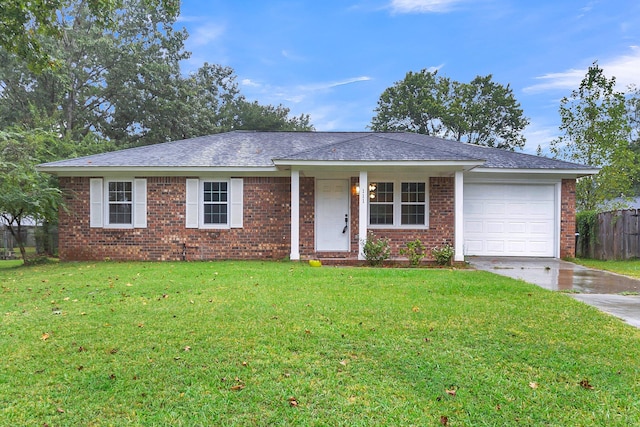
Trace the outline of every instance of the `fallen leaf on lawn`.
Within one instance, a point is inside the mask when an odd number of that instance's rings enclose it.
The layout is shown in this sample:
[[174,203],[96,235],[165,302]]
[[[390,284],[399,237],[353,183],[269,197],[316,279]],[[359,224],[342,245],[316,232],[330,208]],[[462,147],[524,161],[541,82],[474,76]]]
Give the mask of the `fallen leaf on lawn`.
[[111,354],[116,354],[119,350],[117,348],[113,348],[109,351],[110,353]]
[[62,300],[67,301],[71,300],[70,299],[69,297],[66,297]]
[[529,385],[529,387],[533,389],[537,389],[538,387],[538,383],[536,382],[530,382]]
[[129,287],[134,286],[130,283],[127,283],[126,286]]
[[78,351],[78,352],[82,352],[86,350],[85,349],[83,346],[79,346]]
[[306,331],[305,329],[305,334],[311,334],[311,331],[307,329]]
[[420,310],[420,308],[416,306],[415,305],[412,309],[413,312],[419,312]]
[[341,360],[339,363],[344,366],[346,366],[348,362],[348,360]]
[[583,379],[580,383],[580,386],[586,389],[593,390],[594,388],[589,382],[587,379]]
[[45,341],[50,338],[50,335],[47,333],[43,333],[40,339],[44,341]]
[[229,388],[233,391],[239,391],[245,388],[246,386],[243,384],[237,384]]
[[446,426],[448,425],[448,417],[446,416],[442,416],[441,415],[440,420],[441,425]]
[[57,411],[59,413],[65,413],[65,410],[62,408],[57,408],[56,412]]
[[168,294],[164,294],[163,293],[162,298],[166,298],[165,299],[169,297],[169,295]]
[[245,361],[243,361],[242,364],[242,366],[247,367],[248,365],[249,364]]
[[297,407],[299,403],[296,398],[292,396],[288,398],[288,403],[289,401],[290,406],[295,407]]
[[184,349],[185,352],[187,352],[191,350],[191,347],[189,346],[185,346]]
[[456,390],[454,389],[445,389],[446,393],[452,396],[456,396]]

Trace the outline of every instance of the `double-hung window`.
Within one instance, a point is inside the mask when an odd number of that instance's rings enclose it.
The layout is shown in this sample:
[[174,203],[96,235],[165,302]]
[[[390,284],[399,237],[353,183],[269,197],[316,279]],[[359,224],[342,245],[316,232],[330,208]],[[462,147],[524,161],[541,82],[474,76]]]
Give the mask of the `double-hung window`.
[[133,185],[132,181],[110,181],[107,183],[108,201],[108,224],[115,225],[132,225],[133,200]]
[[428,199],[426,182],[414,181],[391,181],[379,182],[369,183],[369,225],[376,227],[420,228],[428,226]]
[[197,179],[188,178],[186,182],[186,209],[185,216],[187,228],[216,229],[243,228],[243,178],[205,178]]
[[224,181],[203,181],[203,217],[202,222],[206,225],[222,225],[226,226],[228,223],[228,215],[229,211],[228,200],[228,182]]
[[114,179],[90,178],[90,227],[95,228],[147,228],[147,180],[143,178],[128,179],[124,178]]

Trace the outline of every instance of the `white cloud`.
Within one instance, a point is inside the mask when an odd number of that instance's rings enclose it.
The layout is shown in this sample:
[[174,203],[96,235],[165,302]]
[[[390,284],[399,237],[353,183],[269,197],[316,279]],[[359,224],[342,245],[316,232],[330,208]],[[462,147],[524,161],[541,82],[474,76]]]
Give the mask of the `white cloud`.
[[453,9],[454,6],[463,0],[392,0],[389,6],[393,13],[438,13],[447,12]]
[[246,78],[241,80],[241,85],[249,87],[259,87],[263,86],[261,84],[250,79],[246,79]]
[[543,125],[532,120],[530,124],[524,129],[523,133],[526,139],[526,144],[523,150],[525,153],[532,154],[537,154],[537,148],[540,147],[543,155],[549,157],[550,155],[550,143],[559,136],[559,129],[557,125]]
[[191,31],[187,43],[191,46],[197,47],[206,45],[219,39],[224,33],[226,29],[224,25],[218,25],[209,24],[200,26]]
[[[630,53],[622,55],[599,62],[599,66],[603,69],[605,75],[609,78],[616,77],[616,82],[619,90],[624,90],[628,86],[632,84],[640,85],[640,76],[637,71],[640,70],[640,46],[630,46]],[[569,91],[578,88],[587,71],[587,67],[583,69],[570,69],[563,72],[549,73],[535,78],[540,82],[522,89],[526,93],[536,93],[554,90],[565,90]]]

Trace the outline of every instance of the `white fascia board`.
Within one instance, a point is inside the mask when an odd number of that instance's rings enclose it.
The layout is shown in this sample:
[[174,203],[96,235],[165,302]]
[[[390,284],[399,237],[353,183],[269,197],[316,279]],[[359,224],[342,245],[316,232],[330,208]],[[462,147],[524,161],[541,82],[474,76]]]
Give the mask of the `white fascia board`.
[[474,173],[484,173],[507,174],[535,174],[558,175],[579,177],[597,174],[600,170],[600,168],[570,169],[562,169],[540,168],[533,169],[517,168],[488,168],[478,167],[469,172]]
[[391,161],[387,160],[367,161],[349,161],[335,160],[331,161],[311,160],[274,160],[275,166],[295,166],[300,167],[319,166],[336,167],[334,166],[345,167],[344,166],[357,168],[383,166],[405,166],[409,167],[414,166],[422,167],[437,166],[446,166],[461,167],[465,169],[474,168],[485,163],[484,161],[466,161],[442,160],[430,161],[426,160],[410,161]]
[[105,166],[83,167],[61,166],[63,167],[47,166],[37,166],[37,171],[59,176],[90,176],[120,174],[124,173],[137,176],[197,176],[201,174],[220,173],[258,174],[280,172],[279,168],[273,167],[217,167],[213,166],[209,167],[113,167]]

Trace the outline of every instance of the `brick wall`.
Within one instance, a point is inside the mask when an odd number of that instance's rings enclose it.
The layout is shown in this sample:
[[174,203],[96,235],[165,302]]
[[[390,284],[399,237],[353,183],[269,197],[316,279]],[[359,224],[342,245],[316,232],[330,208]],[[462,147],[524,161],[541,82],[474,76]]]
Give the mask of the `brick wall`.
[[[386,238],[390,240],[392,258],[400,257],[399,250],[406,247],[406,243],[418,239],[428,248],[428,255],[426,259],[431,259],[430,249],[443,243],[454,244],[454,178],[432,177],[429,181],[429,229],[416,230],[406,229],[383,229],[377,228],[369,230],[378,238]],[[357,257],[359,240],[358,231],[359,213],[358,196],[351,195],[351,219],[350,223],[351,231],[351,256]],[[358,178],[351,177],[351,187],[358,185]]]
[[575,256],[575,243],[576,221],[575,215],[576,211],[576,202],[575,198],[576,184],[576,179],[563,179],[561,186],[561,225],[560,248],[560,258],[570,258]]
[[[244,178],[244,227],[239,229],[205,230],[185,228],[186,177],[147,177],[147,229],[110,229],[89,227],[89,178],[63,177],[60,181],[67,208],[60,211],[60,234],[59,251],[61,260],[180,260],[184,257],[188,260],[221,259],[282,259],[290,254],[290,179],[273,177]],[[313,220],[313,205],[300,205],[305,219],[303,224]],[[305,179],[302,184],[304,194],[313,190],[313,179]],[[313,227],[311,227],[311,248],[313,245]]]

